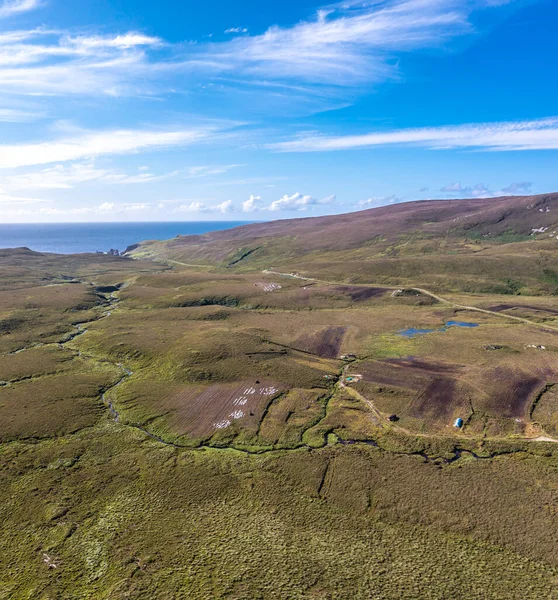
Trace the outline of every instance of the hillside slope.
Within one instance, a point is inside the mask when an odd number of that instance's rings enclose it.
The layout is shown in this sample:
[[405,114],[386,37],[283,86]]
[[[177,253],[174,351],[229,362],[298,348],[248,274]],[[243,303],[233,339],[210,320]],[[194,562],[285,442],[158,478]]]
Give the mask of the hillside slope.
[[437,289],[452,289],[466,291],[514,292],[524,287],[535,293],[554,293],[558,288],[558,277],[553,268],[558,248],[558,193],[535,196],[456,200],[435,200],[411,202],[340,215],[259,223],[198,236],[182,236],[163,242],[143,242],[131,255],[198,264],[207,264],[246,269],[260,269],[274,267],[279,270],[292,270],[348,282],[370,282],[399,285],[414,283],[433,286]]

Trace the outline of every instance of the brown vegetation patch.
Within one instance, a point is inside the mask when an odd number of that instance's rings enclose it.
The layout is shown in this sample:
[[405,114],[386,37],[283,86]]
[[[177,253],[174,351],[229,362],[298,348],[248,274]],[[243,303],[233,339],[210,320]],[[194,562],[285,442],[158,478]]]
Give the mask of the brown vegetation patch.
[[408,359],[390,359],[383,361],[376,361],[359,365],[359,370],[363,377],[363,381],[374,383],[399,387],[416,391],[423,389],[431,378],[430,373],[433,372],[429,369],[422,369],[413,365],[413,361]]
[[212,385],[203,389],[198,386],[188,386],[172,396],[165,403],[165,408],[170,409],[170,424],[173,430],[179,435],[188,435],[194,438],[206,438],[235,424],[244,429],[256,429],[269,402],[280,393],[279,387],[268,381],[257,383],[253,381],[245,381],[240,383]]
[[456,405],[456,383],[453,379],[442,377],[436,377],[429,382],[426,387],[414,400],[411,410],[411,414],[416,417],[422,417],[429,416],[435,419],[446,418],[451,414]]
[[314,334],[305,334],[297,339],[294,343],[292,347],[326,358],[337,358],[339,355],[344,336],[347,330],[347,327],[331,327]]
[[528,374],[503,367],[498,367],[492,373],[490,379],[496,383],[496,384],[490,395],[490,399],[488,407],[500,416],[507,418],[524,418],[527,413],[529,405],[535,393],[545,385],[547,377],[543,374],[535,373]]
[[410,369],[432,373],[455,373],[461,370],[461,366],[453,364],[446,364],[439,362],[430,362],[412,357],[401,359],[386,359],[385,363]]
[[[382,387],[375,389],[367,387],[371,384],[388,387],[386,401],[389,397],[388,405],[381,404],[380,410],[393,409],[426,422],[448,420],[457,407],[463,407],[464,403],[461,391],[464,387],[452,375],[463,372],[463,365],[427,361],[411,358],[404,359],[390,359],[361,364],[359,370],[363,377],[364,386],[357,386],[365,396],[386,392]],[[400,388],[397,393],[393,388]]]
[[519,309],[519,310],[523,309],[533,311],[543,312],[554,315],[558,315],[558,310],[553,309],[546,307],[530,305],[501,304],[491,306],[486,309],[494,312],[501,312],[509,310]]
[[380,297],[386,294],[390,290],[387,288],[378,287],[346,286],[341,286],[336,288],[336,291],[349,295],[352,301],[357,302],[366,300],[371,298]]

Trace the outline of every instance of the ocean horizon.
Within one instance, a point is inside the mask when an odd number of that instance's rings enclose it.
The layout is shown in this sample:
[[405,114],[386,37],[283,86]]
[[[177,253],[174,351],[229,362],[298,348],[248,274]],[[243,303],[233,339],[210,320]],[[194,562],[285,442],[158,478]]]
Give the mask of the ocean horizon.
[[72,223],[0,224],[0,249],[9,248],[26,247],[34,251],[63,254],[106,252],[112,249],[123,251],[130,245],[147,240],[161,240],[168,239],[181,235],[197,235],[215,231],[228,229],[252,223],[251,221],[231,222],[207,221],[209,222],[135,222],[113,223]]

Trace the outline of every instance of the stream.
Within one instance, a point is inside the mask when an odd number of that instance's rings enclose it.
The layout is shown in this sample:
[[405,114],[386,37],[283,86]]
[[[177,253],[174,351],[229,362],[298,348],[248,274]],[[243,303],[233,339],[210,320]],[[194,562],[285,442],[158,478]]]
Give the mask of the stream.
[[[121,415],[107,395],[125,383],[134,373],[119,362],[114,364],[122,371],[122,375],[117,382],[103,391],[100,398],[108,410],[115,423],[138,430],[150,438],[164,445],[191,451],[214,450],[225,450],[238,452],[249,455],[261,455],[273,452],[281,452],[296,451],[301,449],[316,450],[326,447],[329,432],[324,433],[324,445],[316,447],[303,443],[293,447],[283,449],[271,447],[258,450],[250,450],[229,446],[215,446],[204,444],[194,447],[168,441],[144,428],[141,424],[121,422]],[[450,465],[461,459],[465,453],[476,460],[490,460],[498,456],[524,452],[524,449],[511,449],[491,453],[485,456],[457,446],[452,450],[453,457],[431,456],[423,451],[398,451],[386,450],[380,446],[378,442],[372,439],[364,440],[343,440],[338,438],[336,443],[342,446],[360,445],[373,447],[382,452],[411,456],[419,456],[426,462],[439,465]],[[33,344],[6,354],[16,354],[39,347],[53,345],[63,348],[69,343],[88,332],[87,324],[95,322],[110,317],[114,309],[120,301],[113,291],[108,298],[104,298],[106,309],[95,319],[85,322],[73,324],[75,331],[68,334],[59,342]],[[79,349],[71,348],[79,357],[89,360],[99,360],[94,357],[83,354]],[[1,382],[9,384],[13,382]]]

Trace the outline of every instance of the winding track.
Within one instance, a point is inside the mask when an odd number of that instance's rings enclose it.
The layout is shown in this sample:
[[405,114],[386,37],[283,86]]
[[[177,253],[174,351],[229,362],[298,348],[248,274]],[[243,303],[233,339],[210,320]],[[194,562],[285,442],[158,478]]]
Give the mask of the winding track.
[[[257,451],[251,451],[233,447],[221,448],[205,445],[194,448],[168,441],[154,434],[138,423],[122,423],[119,413],[114,406],[113,402],[107,398],[107,394],[123,384],[134,373],[120,363],[116,365],[124,372],[121,378],[101,395],[101,400],[108,408],[113,420],[117,423],[140,431],[152,439],[162,444],[178,448],[191,450],[216,449],[236,451],[248,454],[263,454],[276,451],[285,451],[272,448],[263,448]],[[511,316],[484,309],[457,304],[422,288],[410,288],[429,296],[441,302],[462,310],[472,310],[522,322],[545,329],[552,329],[558,332],[558,328],[545,326],[520,317]],[[449,464],[461,457],[462,453],[467,453],[478,459],[490,458],[494,456],[478,456],[473,452],[456,446],[454,458],[446,459],[439,457],[430,457],[421,452],[400,452],[404,454],[420,455],[427,461],[441,461]],[[275,271],[263,271],[266,273],[332,285],[345,285],[338,282],[326,281],[290,273],[282,273]],[[63,347],[78,337],[87,333],[86,323],[74,325],[76,331],[68,336],[62,341],[55,344]],[[115,295],[111,294],[109,305],[96,320],[100,320],[109,317],[119,301]],[[558,443],[558,440],[550,437],[540,436],[525,441]],[[358,394],[369,407],[376,419],[381,419],[381,415],[371,403]],[[342,380],[346,369],[343,370],[334,387],[332,396],[339,387],[345,387]],[[365,443],[383,450],[374,440],[367,440]],[[292,450],[303,448],[314,449],[314,447],[303,443]],[[83,355],[78,349],[76,354],[95,361],[95,357]],[[171,261],[182,266],[195,266],[175,261]],[[376,287],[371,284],[358,284],[364,287]],[[349,440],[342,443],[348,444],[359,442]],[[28,350],[36,346],[20,349],[18,352]],[[324,445],[327,445],[327,435],[324,435]]]
[[[417,287],[413,287],[408,289],[410,289],[424,294],[444,304],[460,310],[465,310],[478,312],[491,315],[500,318],[513,320],[534,326],[543,330],[550,330],[558,332],[558,327],[538,323],[525,318],[510,315],[473,306],[463,305],[454,302],[448,299],[438,295],[426,289]],[[284,273],[272,270],[264,270],[263,273],[276,275],[331,285],[349,285],[345,282],[331,281],[308,277],[293,273]],[[356,287],[364,287],[373,288],[378,286],[371,284],[366,284],[361,283],[357,284],[350,284]],[[387,288],[395,291],[400,288],[397,287]]]
[[506,319],[509,319],[536,326],[544,330],[558,331],[558,327],[546,325],[532,321],[528,319],[511,315],[467,305],[460,305],[433,293],[426,289],[414,287],[413,289],[437,300],[442,303],[448,304],[453,307],[461,310],[465,310],[479,312],[495,316]]
[[[505,314],[473,306],[459,304],[423,288],[413,287],[411,289],[426,295],[442,303],[457,309],[478,312],[495,316],[499,318],[511,320],[533,326],[548,332],[549,330],[558,332],[558,327],[551,326],[535,322],[525,318]],[[331,285],[348,285],[345,283],[337,282],[308,277],[295,273],[284,273],[271,270],[264,270],[264,274],[273,274],[302,280]],[[547,436],[540,436],[535,438],[524,438],[530,442],[539,442],[558,443],[558,439]],[[375,417],[381,416],[380,414],[372,403],[357,392],[358,396],[365,402],[372,411]],[[355,284],[356,287],[378,287],[372,284]],[[391,288],[395,290],[400,288]]]

